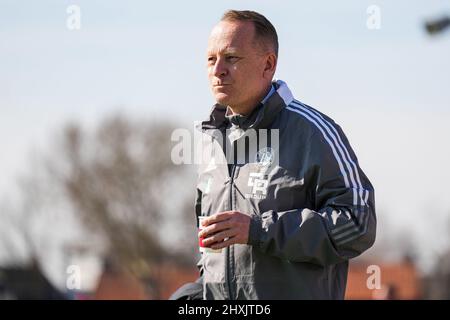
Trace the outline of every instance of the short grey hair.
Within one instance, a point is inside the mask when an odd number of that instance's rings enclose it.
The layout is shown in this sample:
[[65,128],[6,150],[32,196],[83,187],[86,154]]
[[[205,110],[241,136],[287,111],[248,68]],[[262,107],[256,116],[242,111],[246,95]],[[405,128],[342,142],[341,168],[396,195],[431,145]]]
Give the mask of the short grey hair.
[[254,11],[245,10],[243,11],[233,10],[229,10],[224,13],[220,21],[245,21],[252,22],[255,28],[255,33],[256,41],[260,41],[262,45],[266,48],[271,46],[274,51],[276,56],[278,57],[278,50],[279,46],[278,41],[278,36],[275,28],[269,20],[262,15]]

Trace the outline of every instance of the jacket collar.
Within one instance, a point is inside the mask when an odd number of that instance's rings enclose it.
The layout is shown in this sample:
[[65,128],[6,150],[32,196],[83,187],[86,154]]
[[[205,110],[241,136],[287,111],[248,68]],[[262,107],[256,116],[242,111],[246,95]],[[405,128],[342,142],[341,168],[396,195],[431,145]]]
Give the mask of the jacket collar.
[[280,80],[275,80],[272,83],[276,90],[264,103],[260,103],[248,116],[236,115],[231,117],[227,117],[226,114],[227,107],[219,104],[215,104],[212,109],[210,115],[209,120],[203,121],[200,125],[198,129],[202,130],[215,129],[222,129],[227,128],[230,122],[244,130],[249,129],[261,129],[268,128],[275,119],[278,113],[292,102],[293,98],[292,94],[285,82]]

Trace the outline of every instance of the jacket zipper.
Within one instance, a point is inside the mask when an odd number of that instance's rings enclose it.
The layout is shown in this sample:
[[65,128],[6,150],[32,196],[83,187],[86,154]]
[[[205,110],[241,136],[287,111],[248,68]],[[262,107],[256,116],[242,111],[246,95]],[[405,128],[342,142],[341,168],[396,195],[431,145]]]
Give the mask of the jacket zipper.
[[[231,260],[230,247],[226,247],[227,261],[226,268],[227,282],[228,292],[230,300],[234,300],[231,287],[232,283],[231,282],[231,270],[230,272],[231,265],[230,267]],[[233,207],[233,187],[234,179],[235,167],[235,163],[234,165],[233,163],[231,172],[230,189],[230,210],[234,210]]]

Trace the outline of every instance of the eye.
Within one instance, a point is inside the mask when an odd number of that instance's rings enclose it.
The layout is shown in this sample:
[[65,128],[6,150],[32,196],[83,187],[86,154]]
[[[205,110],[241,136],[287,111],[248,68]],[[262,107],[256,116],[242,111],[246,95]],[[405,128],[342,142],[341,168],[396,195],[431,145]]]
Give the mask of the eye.
[[227,60],[231,62],[234,62],[238,60],[239,58],[236,56],[227,56]]
[[211,57],[213,56],[209,57],[208,56],[207,62],[208,60],[208,64],[213,64],[215,61],[216,60],[215,57]]

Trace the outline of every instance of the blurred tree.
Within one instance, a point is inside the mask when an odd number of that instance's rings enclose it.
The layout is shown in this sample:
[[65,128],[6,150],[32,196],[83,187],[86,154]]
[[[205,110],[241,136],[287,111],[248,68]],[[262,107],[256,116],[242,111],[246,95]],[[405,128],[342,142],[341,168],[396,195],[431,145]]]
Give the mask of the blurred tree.
[[[175,166],[171,160],[171,136],[174,124],[160,122],[128,119],[119,114],[105,119],[90,131],[73,122],[64,127],[55,147],[50,144],[48,150],[32,160],[26,174],[21,178],[18,199],[0,203],[1,228],[10,232],[0,232],[0,249],[10,256],[9,260],[38,263],[48,258],[45,254],[58,232],[57,220],[70,218],[65,213],[72,210],[76,219],[86,230],[94,252],[103,252],[105,259],[150,282],[153,289],[153,296],[158,296],[162,266],[166,263],[193,267],[197,245],[194,209],[195,173],[186,166]],[[19,257],[18,252],[22,252],[23,257]]]
[[7,263],[26,266],[31,265],[39,265],[39,262],[44,258],[47,244],[50,240],[51,236],[49,232],[42,232],[43,228],[48,230],[48,222],[52,220],[52,216],[48,209],[48,205],[54,202],[51,189],[48,185],[48,178],[38,164],[35,154],[31,154],[28,160],[30,165],[27,169],[27,173],[22,175],[17,181],[17,198],[3,198],[0,205],[0,249],[6,256]]
[[[17,250],[17,238],[33,262],[46,258],[38,252],[48,250],[41,240],[49,241],[51,229],[58,228],[52,219],[42,219],[62,203],[63,211],[70,210],[86,230],[94,252],[103,252],[104,258],[150,283],[153,291],[152,296],[158,297],[159,286],[164,283],[160,269],[167,263],[193,267],[197,245],[193,201],[195,179],[190,179],[188,166],[175,166],[171,160],[171,136],[174,124],[141,120],[130,120],[119,114],[105,119],[90,131],[75,123],[70,123],[64,127],[55,147],[43,154],[44,161],[33,161],[32,171],[21,180],[20,199],[15,206],[3,205],[2,216],[7,212],[9,223],[15,230],[16,240],[0,232],[4,249],[9,251],[12,256]],[[35,231],[37,225],[41,225],[41,233]]]
[[[49,169],[62,185],[81,220],[86,227],[93,231],[100,232],[108,244],[108,256],[133,271],[161,262],[169,257],[163,239],[172,235],[162,235],[160,231],[163,224],[168,203],[177,202],[184,206],[183,202],[190,201],[183,197],[181,190],[174,189],[174,181],[180,189],[184,166],[174,166],[170,158],[171,150],[170,136],[174,126],[164,123],[132,122],[119,115],[107,119],[91,134],[72,123],[65,128],[59,158],[49,162]],[[185,229],[176,228],[177,220],[172,222],[173,231],[182,234]],[[177,215],[178,220],[183,221],[184,211]],[[184,259],[186,255],[175,255],[177,260]]]

